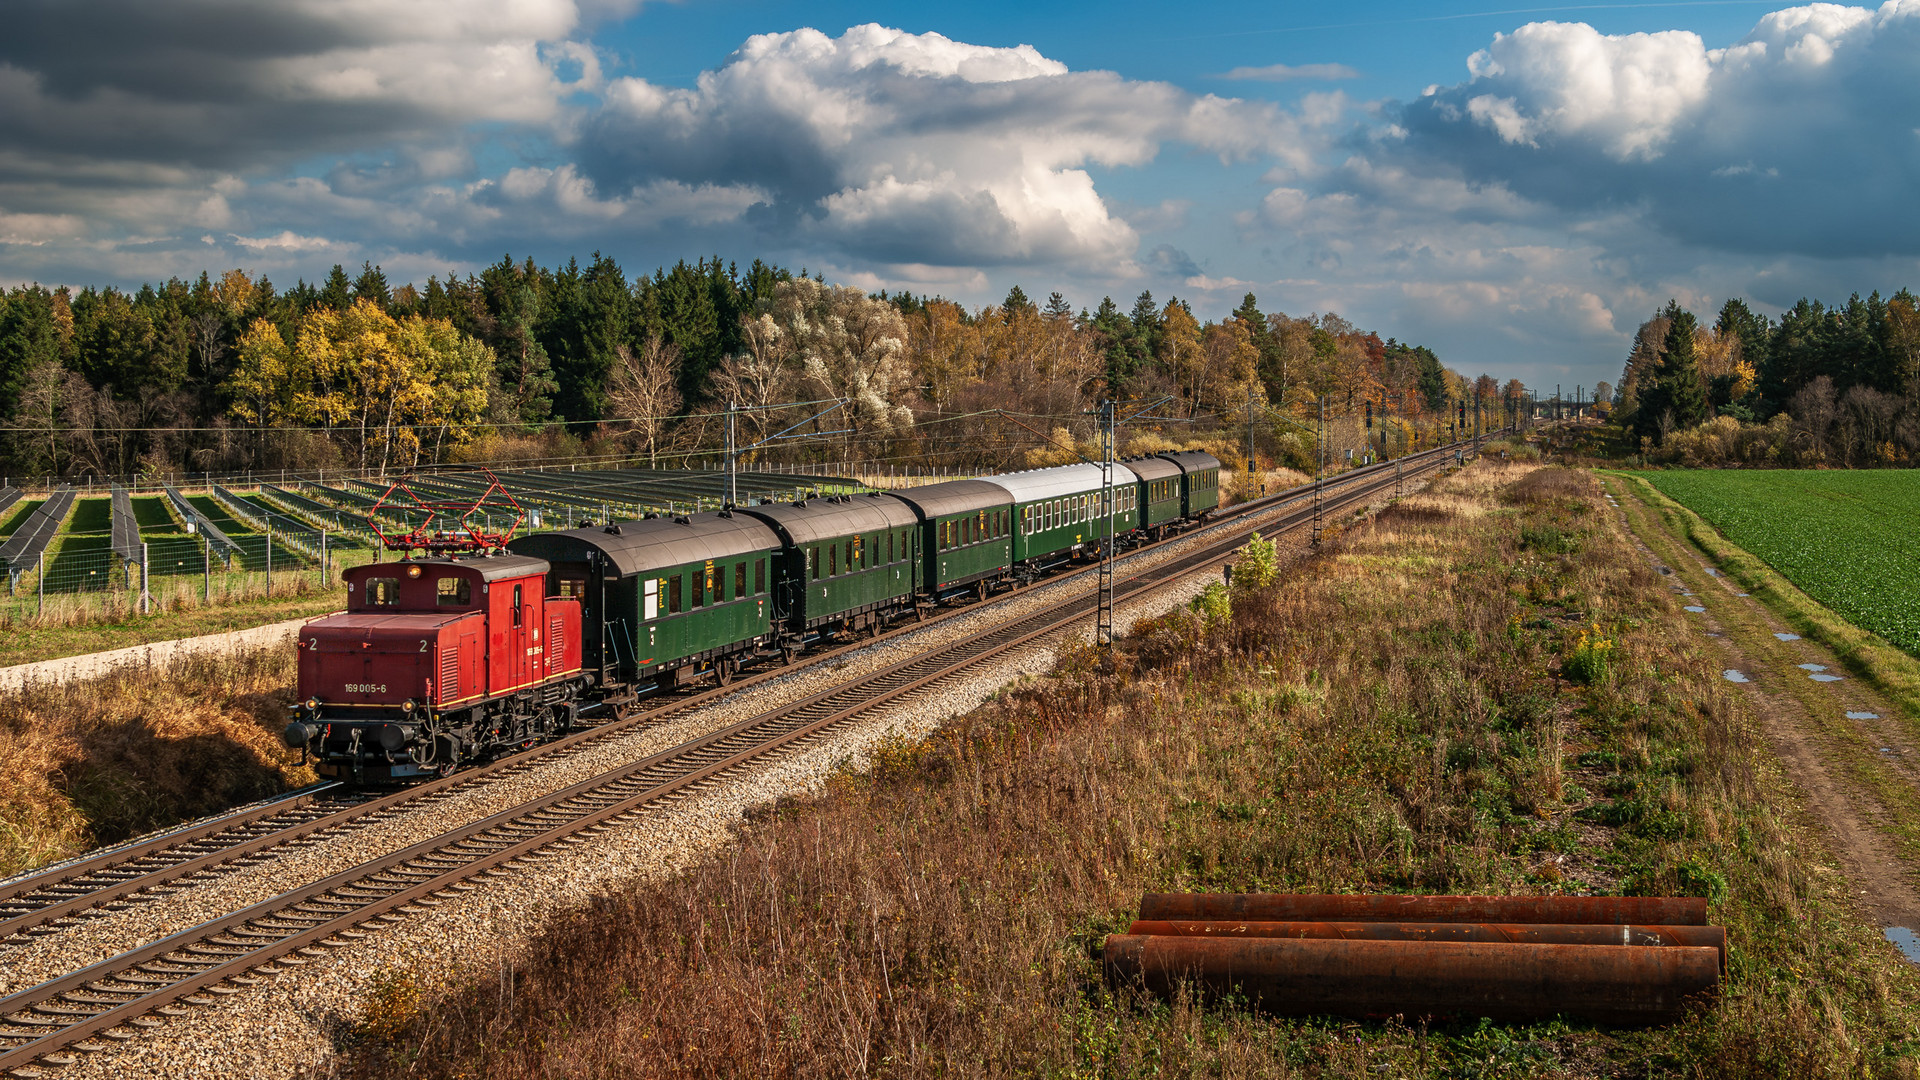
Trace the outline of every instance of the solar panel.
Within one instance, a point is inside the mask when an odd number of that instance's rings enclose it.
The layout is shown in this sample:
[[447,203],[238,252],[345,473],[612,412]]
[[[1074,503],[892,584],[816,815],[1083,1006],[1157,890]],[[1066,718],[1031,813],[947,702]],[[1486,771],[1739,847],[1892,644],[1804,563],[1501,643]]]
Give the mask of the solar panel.
[[122,487],[116,484],[111,487],[111,549],[124,563],[137,563],[144,560],[139,525],[133,511],[130,494]]

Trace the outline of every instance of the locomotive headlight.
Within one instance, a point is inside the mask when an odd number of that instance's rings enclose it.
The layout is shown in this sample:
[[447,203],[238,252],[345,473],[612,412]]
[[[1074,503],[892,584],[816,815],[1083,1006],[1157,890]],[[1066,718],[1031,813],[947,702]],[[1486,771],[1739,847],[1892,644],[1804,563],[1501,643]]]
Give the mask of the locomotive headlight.
[[410,716],[415,712],[418,707],[417,702],[412,699],[408,699],[403,703],[402,708],[404,713]]
[[306,708],[310,710],[316,710],[320,703],[317,696],[310,696],[305,703]]
[[418,565],[413,565],[408,568],[407,573],[407,577],[417,579],[422,575],[422,568]]

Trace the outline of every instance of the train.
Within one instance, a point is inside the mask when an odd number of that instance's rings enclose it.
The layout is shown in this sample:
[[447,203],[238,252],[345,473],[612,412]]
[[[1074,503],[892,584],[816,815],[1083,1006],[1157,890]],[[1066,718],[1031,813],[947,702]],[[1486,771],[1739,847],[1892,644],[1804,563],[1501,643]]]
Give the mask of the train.
[[311,761],[320,776],[362,785],[419,781],[551,739],[603,715],[619,715],[644,696],[700,683],[728,684],[744,667],[792,662],[810,648],[881,632],[890,623],[923,618],[937,606],[981,600],[1099,556],[1111,525],[1117,551],[1160,539],[1206,521],[1219,505],[1220,460],[1203,451],[1135,457],[1115,464],[1108,508],[1101,466],[1081,463],[879,492],[750,505],[522,535],[423,533],[383,541],[403,557],[346,569],[347,610],[305,623],[298,636],[297,692],[283,741]]

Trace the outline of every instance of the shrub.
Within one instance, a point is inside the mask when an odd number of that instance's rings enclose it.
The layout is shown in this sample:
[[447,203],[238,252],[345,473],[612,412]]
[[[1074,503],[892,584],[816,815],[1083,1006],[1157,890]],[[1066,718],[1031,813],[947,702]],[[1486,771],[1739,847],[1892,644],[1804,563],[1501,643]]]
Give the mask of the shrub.
[[1233,579],[1236,590],[1256,591],[1268,588],[1278,579],[1279,565],[1276,543],[1255,533],[1243,547],[1238,550],[1239,560],[1234,564]]
[[1572,682],[1584,685],[1594,685],[1604,681],[1609,671],[1614,644],[1611,639],[1602,636],[1598,621],[1579,631],[1570,650],[1562,660],[1562,674]]

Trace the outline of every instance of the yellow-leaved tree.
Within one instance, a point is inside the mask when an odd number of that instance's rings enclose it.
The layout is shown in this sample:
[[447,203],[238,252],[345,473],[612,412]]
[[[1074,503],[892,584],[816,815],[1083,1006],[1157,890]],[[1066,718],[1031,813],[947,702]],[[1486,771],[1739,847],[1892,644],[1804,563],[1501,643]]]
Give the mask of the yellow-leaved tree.
[[424,458],[437,460],[472,437],[471,426],[486,416],[493,351],[443,320],[414,316],[398,321],[371,301],[359,300],[343,311],[317,307],[303,315],[290,344],[273,323],[257,319],[240,339],[235,370],[224,386],[234,418],[262,428],[304,425],[323,427],[361,468],[413,467]]

